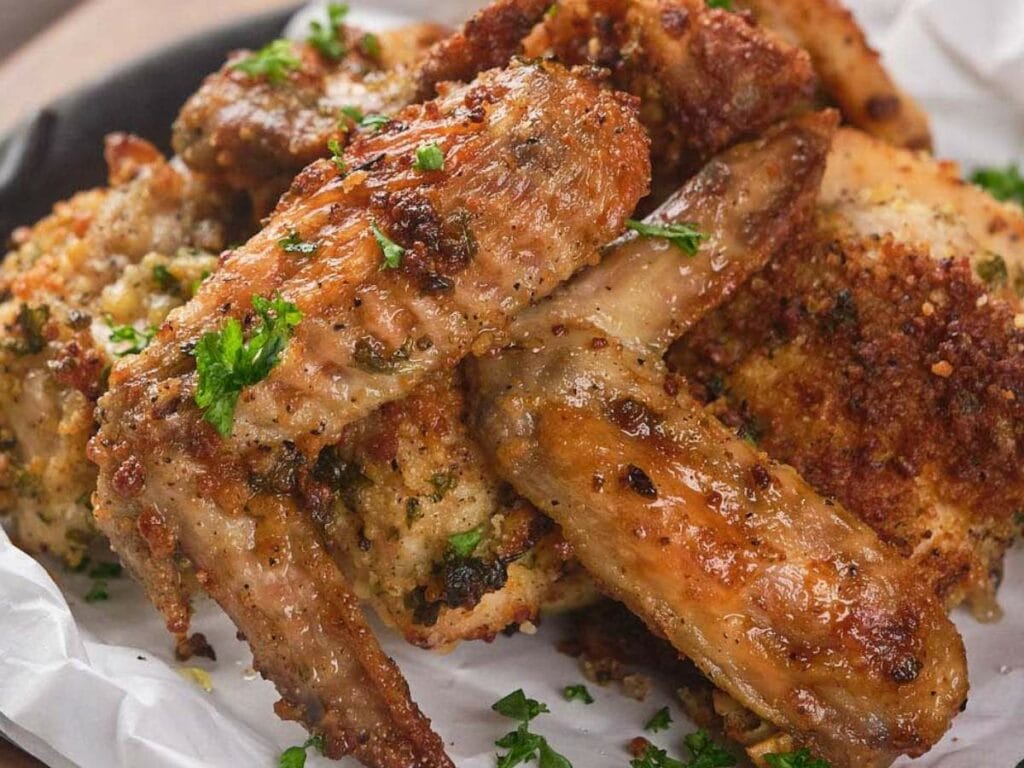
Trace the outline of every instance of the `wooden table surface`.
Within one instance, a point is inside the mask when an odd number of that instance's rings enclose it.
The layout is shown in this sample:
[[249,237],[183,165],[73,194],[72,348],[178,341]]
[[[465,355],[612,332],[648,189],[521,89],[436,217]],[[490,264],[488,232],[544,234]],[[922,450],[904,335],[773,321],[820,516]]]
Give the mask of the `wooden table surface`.
[[[4,106],[0,113],[0,135],[33,110],[86,83],[97,79],[121,64],[193,33],[249,15],[295,4],[295,0],[120,0],[85,0],[0,63],[0,88]],[[39,768],[42,764],[0,739],[0,768]]]

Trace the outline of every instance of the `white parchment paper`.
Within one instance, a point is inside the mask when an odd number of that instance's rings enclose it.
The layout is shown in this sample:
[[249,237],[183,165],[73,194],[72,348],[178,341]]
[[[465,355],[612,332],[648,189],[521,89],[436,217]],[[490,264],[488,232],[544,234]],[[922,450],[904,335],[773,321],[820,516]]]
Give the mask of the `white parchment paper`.
[[[109,601],[87,605],[88,578],[54,569],[52,573],[11,545],[0,529],[0,732],[52,766],[94,768],[273,767],[282,749],[305,740],[303,729],[276,719],[271,708],[276,696],[271,685],[252,674],[249,650],[235,639],[234,627],[210,602],[200,606],[194,628],[205,633],[218,652],[218,662],[193,661],[210,672],[214,689],[208,694],[180,675],[161,621],[129,579],[111,580]],[[1019,160],[1024,152],[1024,2],[1019,0],[849,0],[903,85],[920,99],[933,117],[939,153],[962,161],[965,166]],[[509,722],[491,713],[489,704],[519,686],[553,710],[534,724],[580,768],[609,768],[629,765],[624,746],[656,709],[673,701],[669,689],[656,689],[643,704],[591,684],[598,703],[588,707],[562,701],[561,687],[582,680],[576,662],[554,650],[561,633],[557,621],[548,621],[537,635],[500,638],[492,644],[468,643],[446,657],[412,648],[384,630],[383,642],[410,680],[413,694],[448,743],[451,756],[460,768],[488,768],[494,765],[494,740],[509,729]],[[934,768],[1014,768],[1024,757],[1024,546],[1011,551],[1000,599],[1007,616],[997,625],[981,626],[962,611],[954,615],[968,646],[972,687],[969,705],[942,743],[913,765]],[[425,14],[454,24],[478,3],[471,0],[375,0],[355,9],[355,21],[370,26],[387,26]],[[674,751],[690,727],[675,708],[676,727],[652,739]],[[311,754],[308,766],[332,765]]]

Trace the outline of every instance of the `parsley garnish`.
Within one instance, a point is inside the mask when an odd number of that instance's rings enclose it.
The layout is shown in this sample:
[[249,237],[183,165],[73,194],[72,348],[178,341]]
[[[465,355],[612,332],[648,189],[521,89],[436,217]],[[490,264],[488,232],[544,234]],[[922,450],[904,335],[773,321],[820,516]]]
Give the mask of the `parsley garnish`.
[[87,603],[92,603],[101,601],[105,601],[109,599],[109,594],[107,590],[107,584],[104,580],[99,580],[94,582],[91,588],[84,598]]
[[990,168],[979,168],[971,175],[971,181],[989,191],[992,196],[1001,201],[1013,200],[1020,204],[1024,205],[1024,178],[1015,164],[1004,169]]
[[304,768],[306,762],[307,750],[312,747],[323,754],[324,748],[323,740],[322,736],[316,735],[310,738],[301,746],[294,746],[287,749],[279,756],[278,768]]
[[589,705],[594,703],[594,699],[585,685],[580,684],[566,686],[563,690],[563,696],[568,701],[581,701],[585,704]]
[[694,256],[698,251],[702,240],[706,239],[707,235],[694,228],[694,225],[687,223],[678,223],[662,225],[649,224],[632,219],[627,221],[626,226],[643,237],[667,239],[670,243],[689,255]]
[[684,743],[691,757],[686,763],[669,757],[665,750],[656,747],[652,744],[647,744],[643,754],[630,762],[631,768],[730,768],[736,765],[735,757],[711,739],[705,730],[699,730],[684,737]]
[[420,145],[416,151],[416,158],[413,164],[413,168],[420,171],[438,171],[444,169],[445,161],[445,155],[443,151],[436,143],[431,142]]
[[327,146],[332,155],[331,160],[341,174],[347,172],[347,165],[343,156],[343,148],[340,142],[337,138],[333,138],[328,141]]
[[519,722],[519,727],[496,741],[497,746],[508,751],[503,755],[498,755],[497,768],[510,768],[537,759],[540,768],[572,768],[571,763],[563,756],[552,749],[544,737],[530,732],[528,723],[540,714],[550,712],[545,704],[526,697],[522,689],[518,689],[494,704],[491,708],[500,714]]
[[122,357],[133,354],[139,354],[148,346],[156,333],[156,329],[152,327],[141,331],[130,325],[121,325],[119,326],[111,326],[110,341],[117,343],[127,343],[128,346],[114,352],[115,356]]
[[663,707],[654,714],[645,724],[644,729],[649,732],[657,732],[668,729],[673,721],[668,707]]
[[115,562],[102,562],[97,564],[90,569],[88,574],[90,578],[97,579],[104,579],[117,578],[121,576],[123,571],[122,564]]
[[22,340],[18,342],[9,342],[8,346],[19,356],[37,354],[46,348],[47,342],[44,332],[45,327],[50,317],[50,310],[48,305],[41,305],[33,308],[27,304],[21,304],[15,323],[21,331]]
[[437,503],[441,501],[446,496],[448,492],[455,488],[457,484],[457,479],[452,471],[446,472],[438,472],[433,474],[430,479],[430,483],[435,489],[433,493],[429,497],[432,502]]
[[273,41],[254,53],[232,65],[233,69],[239,70],[253,77],[264,77],[272,84],[281,84],[286,78],[288,72],[300,69],[301,63],[288,40],[279,39]]
[[381,55],[381,45],[379,37],[372,33],[366,33],[361,40],[361,47],[364,54],[370,58],[379,60]]
[[283,250],[288,253],[306,255],[311,255],[315,253],[317,249],[317,244],[313,242],[303,241],[296,230],[290,230],[288,235],[277,242]]
[[830,764],[822,759],[813,757],[808,749],[804,748],[796,752],[775,754],[765,754],[764,759],[770,768],[831,768]]
[[277,364],[293,328],[301,321],[302,315],[296,305],[279,297],[271,301],[257,295],[252,297],[252,305],[261,318],[248,342],[243,341],[242,326],[236,318],[229,318],[222,330],[203,334],[193,353],[196,359],[198,379],[195,401],[203,411],[204,418],[214,426],[224,438],[231,434],[235,409],[241,390],[263,380]]
[[208,270],[202,270],[199,277],[193,281],[190,287],[191,295],[194,296],[198,291],[202,284],[212,273]]
[[[482,540],[487,524],[484,523],[478,526],[459,533],[454,534],[448,537],[447,551],[457,557],[465,558],[471,556]],[[496,710],[507,716],[512,717],[504,712]],[[514,696],[521,691],[509,695]]]
[[152,270],[153,281],[164,291],[168,293],[175,294],[180,293],[180,282],[174,277],[166,266],[162,264],[156,264]]
[[359,122],[360,128],[376,131],[391,122],[391,118],[384,115],[376,114],[371,114],[363,117]]
[[332,60],[337,60],[343,57],[347,51],[340,34],[343,28],[344,19],[350,9],[347,4],[330,3],[327,7],[328,21],[326,25],[320,21],[316,20],[310,22],[310,33],[306,41],[315,47],[325,57]]
[[381,249],[384,259],[380,269],[398,269],[401,265],[402,259],[405,253],[405,249],[394,242],[384,235],[377,225],[376,221],[371,221],[371,231]]
[[993,253],[986,259],[977,263],[975,268],[978,276],[989,288],[995,288],[1005,286],[1008,281],[1008,270],[1004,259],[999,255]]
[[733,11],[732,0],[707,0],[708,7],[712,9],[721,9],[729,11]]

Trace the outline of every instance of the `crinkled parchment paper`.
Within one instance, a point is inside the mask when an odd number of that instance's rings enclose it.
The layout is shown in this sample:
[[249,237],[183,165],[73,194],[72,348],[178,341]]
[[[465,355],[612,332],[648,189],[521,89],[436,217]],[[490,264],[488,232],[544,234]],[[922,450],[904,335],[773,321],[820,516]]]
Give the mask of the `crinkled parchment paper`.
[[[0,530],[0,732],[53,766],[118,767],[250,766],[272,768],[283,748],[304,741],[302,728],[279,721],[270,709],[276,697],[271,685],[251,673],[251,657],[227,619],[210,602],[200,606],[195,623],[217,650],[218,662],[195,661],[210,673],[214,688],[209,694],[181,675],[158,617],[127,578],[111,581],[109,601],[86,604],[89,578],[65,573],[50,563],[51,572],[13,547]],[[939,153],[965,164],[1002,163],[1024,156],[1024,0],[849,0],[903,85],[920,99],[934,118]],[[629,764],[624,746],[654,710],[672,701],[671,691],[657,687],[643,704],[591,684],[598,703],[588,707],[561,700],[561,687],[582,680],[577,663],[554,650],[561,633],[557,621],[548,621],[537,635],[500,638],[491,644],[467,643],[446,657],[415,649],[383,631],[384,643],[409,678],[414,697],[430,716],[460,768],[488,768],[494,765],[493,741],[511,726],[488,709],[493,701],[519,686],[550,705],[552,712],[534,723],[579,768],[613,768]],[[969,704],[943,742],[913,766],[936,768],[1013,768],[1024,756],[1024,547],[1019,545],[1011,552],[1000,600],[1007,614],[999,624],[983,626],[961,611],[955,617],[967,641],[972,687]],[[455,23],[476,3],[465,0],[375,0],[356,12],[356,22],[377,27],[413,18],[429,9],[431,17]],[[676,751],[688,727],[676,709],[676,726],[653,740]],[[308,765],[331,765],[312,754]]]

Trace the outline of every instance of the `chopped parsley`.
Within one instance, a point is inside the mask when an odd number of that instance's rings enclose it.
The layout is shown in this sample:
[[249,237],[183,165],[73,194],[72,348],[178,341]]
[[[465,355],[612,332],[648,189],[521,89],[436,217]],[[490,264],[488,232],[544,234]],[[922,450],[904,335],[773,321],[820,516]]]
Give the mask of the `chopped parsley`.
[[374,131],[378,130],[384,126],[391,122],[391,118],[384,115],[376,114],[365,115],[359,107],[350,105],[340,108],[339,123],[343,130],[349,130],[350,126],[342,119],[345,118],[359,128]]
[[260,319],[248,341],[243,340],[242,326],[236,318],[230,318],[221,330],[204,334],[194,350],[198,377],[195,401],[203,411],[204,418],[224,437],[230,436],[237,402],[242,390],[263,380],[277,364],[294,328],[303,317],[296,305],[278,296],[272,301],[255,294],[252,298],[252,304]]
[[315,253],[318,247],[316,243],[302,240],[299,234],[296,230],[290,230],[288,235],[277,242],[286,253],[306,255],[311,255]]
[[[488,524],[484,523],[483,524],[459,533],[453,534],[448,537],[447,552],[451,555],[462,558],[470,557],[479,545]],[[510,695],[515,697],[515,693]],[[507,714],[502,711],[501,714]]]
[[233,69],[241,71],[253,77],[263,77],[270,83],[276,85],[285,81],[288,73],[301,68],[301,63],[294,50],[290,41],[282,39],[278,39],[269,43],[258,51],[232,65]]
[[663,707],[654,714],[647,722],[644,727],[644,730],[653,733],[668,729],[673,721],[668,707]]
[[117,578],[121,576],[123,572],[123,568],[121,564],[116,562],[100,562],[91,568],[88,573],[89,577],[95,579],[106,579]]
[[343,156],[343,148],[340,142],[337,138],[333,138],[328,141],[327,147],[331,153],[331,160],[340,173],[344,174],[347,170],[347,165]]
[[509,768],[538,759],[539,768],[572,768],[571,763],[563,756],[552,749],[544,737],[529,731],[529,722],[540,714],[550,712],[545,704],[526,697],[522,689],[518,689],[491,706],[494,711],[508,718],[519,721],[519,727],[496,741],[496,746],[508,751],[502,755],[498,755],[497,768]]
[[707,6],[712,9],[721,9],[729,11],[733,11],[732,0],[707,0]]
[[595,700],[585,685],[581,684],[567,685],[563,690],[563,697],[568,701],[580,701],[588,705],[593,704]]
[[1001,201],[1011,200],[1024,205],[1024,178],[1015,164],[1002,169],[987,167],[978,169],[971,175],[971,181],[987,190],[992,196]]
[[176,294],[180,292],[180,283],[172,274],[166,266],[162,264],[156,264],[152,270],[152,276],[154,281],[160,289],[167,293]]
[[627,227],[643,237],[665,239],[688,255],[693,256],[698,252],[701,242],[708,236],[694,228],[694,224],[684,223],[677,223],[661,225],[649,224],[632,219],[627,221]]
[[106,581],[98,580],[94,582],[84,598],[86,602],[91,604],[97,602],[109,600],[109,594]]
[[306,762],[307,750],[312,747],[323,755],[324,749],[323,736],[315,735],[310,738],[301,746],[294,746],[287,749],[280,755],[278,763],[278,768],[304,768]]
[[831,768],[830,764],[822,759],[813,757],[808,749],[804,748],[795,752],[775,754],[765,754],[764,759],[769,768]]
[[370,33],[366,33],[361,40],[360,45],[363,53],[368,57],[379,61],[382,52],[380,40],[376,34]]
[[121,325],[117,326],[111,326],[110,341],[115,343],[129,345],[114,352],[115,356],[120,357],[140,353],[149,345],[156,333],[156,328],[150,327],[145,330],[140,330],[131,325]]
[[318,20],[310,21],[310,31],[307,42],[314,47],[325,57],[331,60],[341,59],[347,52],[346,46],[341,38],[345,18],[349,10],[348,4],[330,3],[327,7],[328,19],[326,24]]
[[371,221],[371,231],[381,249],[384,258],[380,269],[398,269],[401,265],[402,259],[405,253],[405,249],[394,242],[384,235],[377,225],[376,221]]
[[445,155],[443,151],[436,143],[431,142],[420,145],[416,151],[416,158],[413,164],[413,168],[420,171],[438,171],[444,169],[445,161]]
[[363,116],[359,122],[359,126],[364,129],[375,131],[379,130],[386,125],[391,122],[391,118],[384,115],[375,114]]
[[1008,281],[1008,270],[1005,260],[998,254],[991,253],[988,258],[977,263],[975,269],[978,276],[989,288],[998,288],[1006,285]]
[[448,492],[455,488],[457,484],[457,479],[452,471],[446,472],[438,472],[433,474],[430,479],[430,483],[433,487],[434,491],[429,497],[432,502],[437,503],[441,501],[446,496]]
[[190,287],[192,297],[196,294],[202,284],[212,273],[208,270],[202,270],[198,278],[192,282]]
[[648,743],[640,756],[630,761],[631,768],[730,768],[736,765],[735,757],[711,739],[705,730],[699,730],[684,737],[684,743],[690,754],[690,759],[685,762],[669,757],[666,751]]
[[33,308],[27,304],[21,304],[15,323],[21,332],[22,339],[17,342],[10,342],[9,346],[18,356],[37,354],[45,349],[48,342],[43,331],[50,317],[50,309],[48,305],[41,305]]

